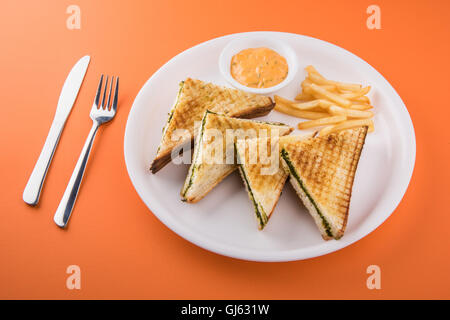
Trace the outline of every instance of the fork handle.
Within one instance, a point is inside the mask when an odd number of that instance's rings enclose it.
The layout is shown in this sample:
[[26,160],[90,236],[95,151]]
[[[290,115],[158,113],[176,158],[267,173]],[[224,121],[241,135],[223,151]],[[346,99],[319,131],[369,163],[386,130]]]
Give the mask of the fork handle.
[[94,122],[84,146],[68,184],[61,200],[54,216],[54,221],[59,227],[63,228],[67,225],[77,197],[88,160],[92,145],[97,131],[99,127],[99,123],[95,121]]

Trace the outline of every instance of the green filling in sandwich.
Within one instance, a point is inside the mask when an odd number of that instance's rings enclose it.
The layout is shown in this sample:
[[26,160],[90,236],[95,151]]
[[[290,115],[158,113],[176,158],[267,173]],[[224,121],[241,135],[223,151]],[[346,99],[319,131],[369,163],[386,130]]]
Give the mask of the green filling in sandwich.
[[325,229],[327,235],[331,237],[333,237],[333,236],[330,225],[321,212],[318,207],[314,200],[308,192],[304,185],[303,181],[302,180],[296,170],[294,166],[290,160],[288,153],[285,149],[282,149],[281,154],[289,169],[290,174],[294,177],[300,186],[301,188],[308,198],[313,205],[322,221],[322,224]]
[[[260,227],[262,230],[267,223],[268,221],[268,218],[266,214],[262,208],[261,207],[261,212],[260,210],[257,202],[256,201],[251,188],[244,168],[242,164],[239,164],[239,168],[245,183],[247,190],[252,201],[254,206],[255,214],[257,218],[260,225]],[[236,143],[235,145],[235,151],[236,149]]]

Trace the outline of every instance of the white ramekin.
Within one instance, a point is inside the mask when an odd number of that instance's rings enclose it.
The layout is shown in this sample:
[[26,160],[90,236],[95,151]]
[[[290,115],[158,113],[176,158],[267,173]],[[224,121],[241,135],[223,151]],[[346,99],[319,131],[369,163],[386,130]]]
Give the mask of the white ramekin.
[[[224,78],[233,86],[238,89],[257,94],[269,94],[281,89],[291,82],[297,73],[298,67],[297,57],[293,49],[285,43],[279,40],[268,37],[263,37],[260,35],[248,35],[231,41],[225,46],[220,55],[219,60],[219,69]],[[288,75],[282,82],[272,87],[264,88],[252,88],[241,84],[232,77],[230,69],[231,60],[234,55],[243,50],[249,48],[257,48],[259,47],[265,47],[274,50],[286,59],[288,66]]]

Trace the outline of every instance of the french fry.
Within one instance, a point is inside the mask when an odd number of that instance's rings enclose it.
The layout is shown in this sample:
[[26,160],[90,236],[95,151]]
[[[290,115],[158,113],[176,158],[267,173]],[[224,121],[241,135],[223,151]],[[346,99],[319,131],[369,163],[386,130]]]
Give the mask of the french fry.
[[370,91],[371,87],[369,86],[367,86],[358,91],[348,92],[339,94],[341,95],[341,96],[347,99],[356,99],[361,97],[365,95]]
[[317,85],[324,89],[332,92],[338,92],[338,88],[334,85],[326,84],[322,85]]
[[350,107],[352,103],[351,102],[350,100],[346,99],[339,95],[329,91],[313,83],[311,85],[306,88],[310,88],[314,95],[314,93],[335,103],[341,106],[346,108]]
[[307,79],[311,80],[310,81],[319,85],[323,85],[330,84],[329,80],[326,79],[322,76],[316,73],[311,73],[313,72],[309,73],[308,74]]
[[274,98],[275,99],[275,103],[281,103],[286,104],[293,108],[302,110],[319,111],[316,109],[328,109],[328,107],[332,105],[332,103],[326,100],[322,99],[317,99],[299,103],[300,102],[295,102],[284,98],[277,95],[275,95]]
[[320,130],[317,136],[323,136],[327,135],[327,134],[332,132],[333,128],[337,125],[330,125],[325,127]]
[[281,103],[289,105],[295,104],[296,102],[290,100],[277,95],[274,95],[274,99],[276,104]]
[[276,102],[274,109],[278,111],[295,117],[315,120],[313,119],[318,119],[329,116],[329,114],[324,112],[317,112],[300,110],[293,108],[286,104],[281,102],[282,103],[278,102],[277,104]]
[[319,85],[332,85],[336,87],[340,90],[344,90],[353,92],[356,91],[356,92],[361,90],[362,86],[358,84],[355,84],[345,83],[337,81],[329,80],[317,73],[308,73],[308,78],[310,81]]
[[330,116],[328,115],[330,114],[323,112],[311,111],[295,110],[295,116],[299,118],[314,120],[326,117]]
[[315,120],[313,120],[302,122],[297,125],[298,129],[305,129],[326,125],[339,123],[345,121],[347,118],[344,116],[330,116],[332,117],[327,117]]
[[363,88],[362,88],[360,92],[358,92],[362,95],[360,96],[365,95],[366,95],[370,92],[371,88],[371,86],[367,86]]
[[295,117],[307,119],[312,119],[312,120],[321,118],[326,117],[330,114],[321,112],[308,111],[298,110],[290,108],[283,104],[276,104],[275,106],[275,110]]
[[370,99],[366,96],[372,88],[369,86],[364,87],[360,84],[348,83],[330,80],[326,78],[316,70],[314,66],[309,65],[305,68],[307,72],[307,76],[301,84],[302,92],[297,95],[294,102],[278,96],[274,97],[276,102],[275,109],[279,111],[293,116],[311,120],[299,123],[298,128],[303,129],[326,126],[320,130],[319,135],[324,135],[329,133],[363,125],[368,125],[368,132],[374,132],[374,125],[371,119],[374,115]]
[[374,116],[373,112],[369,111],[364,111],[351,109],[339,107],[340,106],[333,106],[335,105],[328,107],[329,112],[334,115],[340,115],[355,118],[370,118]]
[[321,130],[319,132],[319,136],[323,136],[333,132],[335,132],[347,129],[363,126],[373,127],[373,121],[369,119],[359,119],[357,120],[349,120],[333,125],[325,127]]
[[294,103],[293,102],[292,107],[302,110],[311,110],[316,109],[321,107],[319,98],[315,100],[307,101],[308,102]]
[[[370,99],[366,96],[362,96],[355,98],[353,98],[349,99],[353,102],[357,103],[358,104],[369,104],[369,105],[371,104]],[[340,95],[345,97],[345,94]]]
[[331,92],[335,92],[336,93],[338,92],[338,88],[334,85],[320,85],[321,88],[322,86],[322,88]]
[[338,88],[338,89],[343,90],[352,91],[350,92],[361,90],[362,86],[363,85],[347,83],[335,81],[331,81],[333,85],[334,83]]
[[306,94],[311,96],[313,100],[314,99],[324,99],[324,97],[318,94],[311,89],[311,87],[312,83],[306,79],[306,80],[303,81],[301,85],[302,85],[302,92],[304,92]]
[[339,87],[339,93],[342,94],[349,94],[355,92],[353,91],[341,89]]
[[320,106],[325,109],[327,109],[332,105],[334,104],[328,100],[323,99],[319,99]]
[[307,88],[313,83],[307,78],[303,81],[302,81],[301,85],[303,90],[306,88]]
[[[326,90],[333,92],[337,92],[338,91],[336,86],[331,84],[324,84],[322,85],[317,85],[319,86]],[[304,91],[305,87],[308,91],[308,88],[313,82],[306,78],[301,84]]]
[[350,108],[350,109],[359,110],[368,110],[372,108],[373,108],[373,106],[366,104],[352,104]]
[[304,69],[308,72],[309,76],[310,74],[314,74],[324,79],[325,79],[315,68],[314,66],[310,65],[309,65]]
[[295,98],[295,100],[299,100],[301,101],[306,100],[310,100],[315,98],[313,96],[302,91],[302,92],[298,94]]
[[296,102],[291,104],[292,107],[298,109],[302,110],[319,111],[323,111],[323,110],[327,111],[330,106],[334,104],[333,103],[327,100],[321,99],[315,99],[310,101],[302,102]]

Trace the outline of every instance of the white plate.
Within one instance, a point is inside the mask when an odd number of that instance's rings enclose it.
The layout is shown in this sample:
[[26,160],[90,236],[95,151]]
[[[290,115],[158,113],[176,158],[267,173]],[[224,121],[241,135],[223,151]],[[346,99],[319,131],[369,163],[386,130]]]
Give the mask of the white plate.
[[[301,205],[290,184],[286,185],[269,223],[263,231],[258,230],[252,207],[240,177],[236,172],[225,179],[197,204],[188,204],[180,201],[180,192],[189,166],[169,164],[156,174],[152,175],[148,169],[154,157],[169,110],[175,98],[179,82],[190,77],[225,85],[218,66],[219,55],[229,41],[255,35],[255,32],[230,35],[208,41],[185,51],[175,57],[158,70],[146,83],[137,96],[130,112],[126,128],[124,150],[127,169],[133,185],[144,202],[161,221],[180,236],[205,249],[234,258],[257,261],[287,261],[311,258],[338,250],[364,237],[380,225],[394,210],[404,195],[412,174],[415,160],[415,136],[411,120],[404,104],[390,84],[372,67],[364,61],[346,50],[321,40],[294,34],[271,32],[258,32],[257,35],[274,37],[289,44],[295,51],[299,60],[299,70],[294,80],[276,94],[292,98],[298,93],[300,83],[305,77],[304,67],[311,64],[328,78],[372,85],[370,97],[375,108],[375,132],[368,135],[360,160],[354,184],[347,228],[344,236],[339,240],[323,241],[308,211]],[[262,118],[282,122],[295,126],[299,120],[274,111]]]

